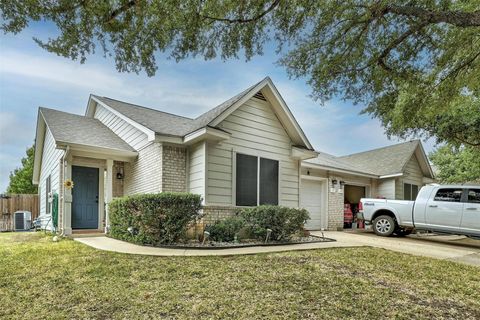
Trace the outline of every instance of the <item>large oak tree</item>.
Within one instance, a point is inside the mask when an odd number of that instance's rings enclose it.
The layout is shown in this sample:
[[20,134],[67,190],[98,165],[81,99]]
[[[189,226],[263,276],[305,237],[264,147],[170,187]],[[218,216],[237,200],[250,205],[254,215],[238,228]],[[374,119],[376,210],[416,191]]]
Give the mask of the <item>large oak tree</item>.
[[2,28],[5,32],[21,32],[31,21],[48,20],[57,26],[59,34],[55,39],[34,39],[44,49],[62,56],[83,61],[97,49],[114,57],[118,71],[129,72],[145,71],[150,77],[157,72],[156,53],[163,52],[179,61],[191,56],[228,59],[243,56],[248,59],[261,53],[267,41],[277,43],[279,61],[292,77],[306,78],[312,89],[312,96],[322,102],[337,96],[365,106],[364,111],[381,120],[388,134],[403,137],[414,135],[432,137],[455,146],[466,145],[478,150],[480,143],[480,1],[434,0],[407,1],[361,0],[244,0],[118,0],[104,1],[82,0],[1,0]]

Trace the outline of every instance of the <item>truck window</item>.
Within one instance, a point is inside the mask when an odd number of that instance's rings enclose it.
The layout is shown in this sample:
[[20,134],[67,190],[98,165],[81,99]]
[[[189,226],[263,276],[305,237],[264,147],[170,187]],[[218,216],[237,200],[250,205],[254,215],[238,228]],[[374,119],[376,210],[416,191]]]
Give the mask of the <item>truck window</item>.
[[469,189],[468,194],[468,202],[471,203],[480,203],[480,189]]
[[461,198],[463,191],[462,189],[452,188],[446,188],[444,189],[439,189],[436,194],[434,198],[434,201],[457,202],[461,202]]
[[418,192],[418,186],[413,184],[405,183],[404,184],[404,200],[415,200],[417,196]]

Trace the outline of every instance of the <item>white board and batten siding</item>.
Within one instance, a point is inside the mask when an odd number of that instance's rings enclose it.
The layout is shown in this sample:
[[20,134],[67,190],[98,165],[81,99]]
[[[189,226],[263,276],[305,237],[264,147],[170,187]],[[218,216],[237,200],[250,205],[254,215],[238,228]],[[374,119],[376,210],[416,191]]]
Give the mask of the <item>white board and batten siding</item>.
[[47,203],[46,198],[46,181],[49,175],[50,176],[51,186],[51,191],[54,193],[60,193],[60,161],[65,151],[56,148],[56,144],[52,134],[48,128],[46,128],[44,144],[42,158],[39,183],[39,189],[40,216],[45,216]]
[[129,123],[108,110],[104,107],[98,104],[95,111],[94,117],[100,121],[117,135],[123,140],[131,146],[137,151],[149,144],[148,138],[146,134]]
[[204,141],[194,145],[189,148],[188,159],[188,192],[201,195],[202,199],[205,199],[205,169],[206,151],[207,143]]
[[279,204],[292,207],[299,207],[299,161],[291,158],[292,141],[275,114],[269,103],[252,97],[220,123],[220,127],[231,134],[230,139],[220,143],[208,143],[207,148],[207,189],[206,202],[210,205],[235,205],[234,185],[235,153],[241,153],[279,161]]
[[404,171],[404,175],[397,179],[396,188],[396,199],[404,199],[404,183],[416,185],[420,188],[423,186],[423,179],[424,181],[423,173],[420,167],[417,159],[415,155],[413,155],[406,165]]

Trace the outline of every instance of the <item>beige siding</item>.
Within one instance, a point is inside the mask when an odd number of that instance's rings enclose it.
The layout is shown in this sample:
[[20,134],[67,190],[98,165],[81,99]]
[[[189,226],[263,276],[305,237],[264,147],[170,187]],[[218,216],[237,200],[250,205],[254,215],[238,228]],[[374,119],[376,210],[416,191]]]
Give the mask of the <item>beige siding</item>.
[[40,191],[40,215],[46,215],[46,180],[49,175],[51,176],[51,188],[52,192],[60,193],[60,160],[65,151],[56,149],[56,145],[53,136],[48,128],[46,128],[45,138],[44,143],[41,166],[39,185]]
[[235,152],[263,157],[280,161],[279,204],[298,208],[299,202],[299,191],[298,162],[290,157],[291,151],[291,141],[285,130],[268,103],[264,101],[252,98],[226,118],[219,126],[232,134],[231,139],[219,144],[208,144],[207,151],[207,204],[234,205],[233,184],[233,172],[234,168],[233,157]]
[[158,143],[151,143],[150,145],[140,150],[137,158],[132,162],[124,164],[124,195],[128,195],[142,193],[152,193],[161,192],[162,186],[162,146]]
[[373,197],[380,197],[388,199],[395,199],[395,187],[396,183],[395,182],[395,178],[391,178],[389,179],[383,179],[379,180],[376,189],[376,193]]
[[418,160],[414,154],[405,167],[404,176],[397,179],[396,188],[396,199],[404,199],[404,183],[407,183],[416,185],[420,188],[423,184],[423,173],[418,163]]
[[134,149],[139,150],[143,147],[149,143],[147,135],[143,132],[139,130],[127,122],[100,105],[97,105],[94,117],[102,122],[106,126],[109,128],[122,139],[134,148]]
[[204,200],[205,196],[205,164],[206,146],[206,142],[201,142],[189,148],[188,173],[188,189],[189,193],[200,194]]

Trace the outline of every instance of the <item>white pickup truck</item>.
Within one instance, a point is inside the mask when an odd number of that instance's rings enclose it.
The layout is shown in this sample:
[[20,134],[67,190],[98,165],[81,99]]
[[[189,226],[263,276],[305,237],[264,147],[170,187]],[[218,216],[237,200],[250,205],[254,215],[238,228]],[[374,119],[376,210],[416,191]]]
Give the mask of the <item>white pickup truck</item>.
[[393,200],[366,198],[361,198],[359,209],[359,218],[365,220],[366,225],[373,225],[373,229],[376,234],[382,236],[389,236],[393,234],[406,235],[415,230],[426,230],[440,233],[444,233],[465,235],[474,238],[480,238],[480,186],[452,185],[428,185],[421,188],[415,201]]

